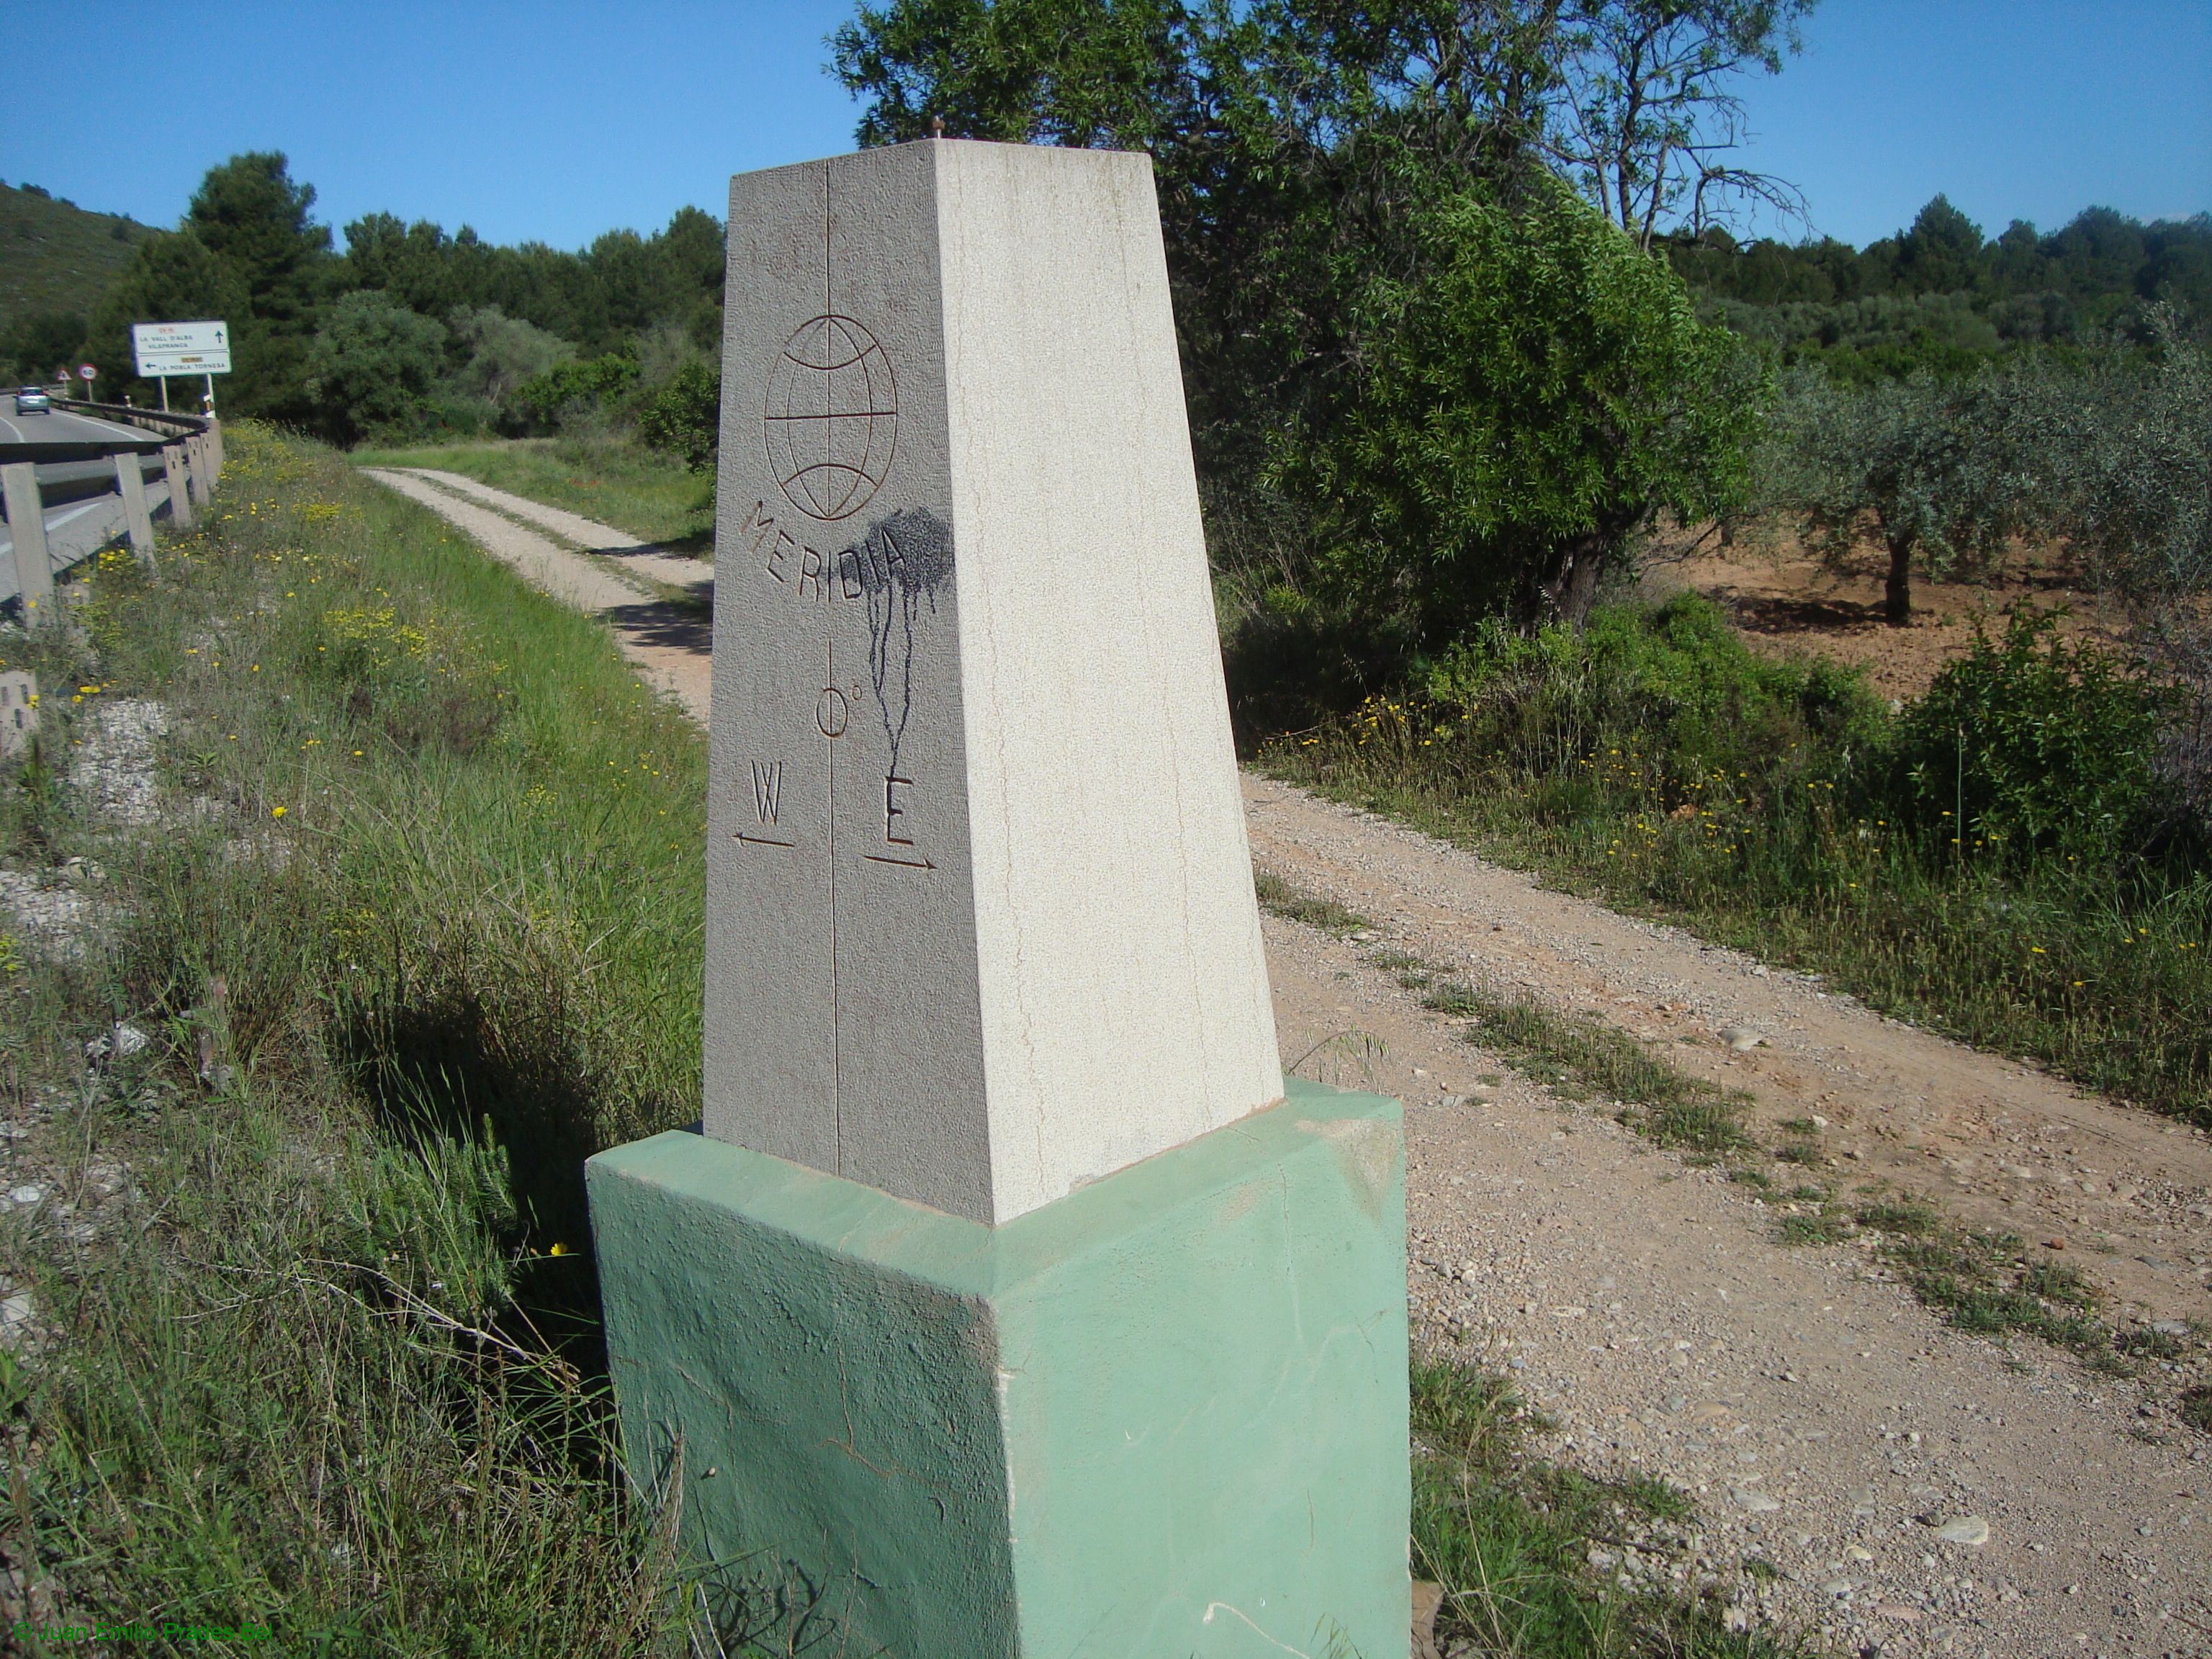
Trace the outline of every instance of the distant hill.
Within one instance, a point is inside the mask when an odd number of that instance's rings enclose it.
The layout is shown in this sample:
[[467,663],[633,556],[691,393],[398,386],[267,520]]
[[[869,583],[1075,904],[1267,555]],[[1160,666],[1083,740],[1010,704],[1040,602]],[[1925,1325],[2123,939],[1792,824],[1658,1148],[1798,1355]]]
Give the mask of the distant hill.
[[70,313],[88,316],[136,248],[154,229],[124,216],[88,211],[33,185],[14,186],[0,184],[0,335],[23,317],[40,313]]

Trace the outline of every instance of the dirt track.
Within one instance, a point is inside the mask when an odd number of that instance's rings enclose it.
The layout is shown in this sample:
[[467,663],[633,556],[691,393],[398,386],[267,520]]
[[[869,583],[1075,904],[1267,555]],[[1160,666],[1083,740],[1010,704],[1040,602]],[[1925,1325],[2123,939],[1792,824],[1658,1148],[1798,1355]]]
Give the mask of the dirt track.
[[[1246,780],[1248,823],[1256,865],[1372,919],[1379,938],[1355,945],[1269,916],[1266,929],[1284,1053],[1311,1075],[1394,1092],[1408,1103],[1413,1311],[1431,1340],[1508,1369],[1563,1425],[1551,1451],[1568,1462],[1661,1474],[1699,1496],[1710,1562],[1762,1557],[1783,1571],[1759,1598],[1769,1611],[1826,1626],[1850,1649],[2008,1655],[2212,1653],[2212,1438],[2182,1426],[2137,1383],[2095,1376],[2070,1357],[2028,1340],[2006,1348],[1948,1328],[1855,1248],[1793,1249],[1775,1242],[1772,1213],[1721,1178],[1646,1148],[1601,1110],[1567,1106],[1480,1052],[1372,960],[1388,948],[1608,1020],[1657,1045],[1679,1068],[1755,1092],[1761,1121],[1818,1115],[1834,1182],[1932,1194],[1958,1218],[2110,1245],[2069,1256],[2157,1317],[2205,1315],[2212,1147],[2203,1137],[2081,1096],[2030,1070],[1887,1021],[1810,981],[1557,892],[1428,838],[1260,778]],[[1941,1542],[1936,1525],[1974,1516],[1990,1527],[1985,1546]],[[1753,1028],[1766,1043],[1737,1054],[1716,1035],[1721,1026]]]
[[711,624],[703,596],[712,568],[696,561],[673,559],[617,530],[452,474],[424,469],[363,469],[365,474],[441,515],[542,591],[606,619],[620,647],[650,685],[677,701],[703,724],[707,719],[711,679]]
[[[1567,1107],[1474,1048],[1371,959],[1384,946],[1602,1017],[1655,1045],[1681,1069],[1752,1090],[1762,1121],[1819,1116],[1833,1181],[1933,1194],[1955,1218],[2051,1240],[2141,1318],[2212,1320],[2212,1146],[2203,1137],[2081,1095],[2030,1070],[1885,1020],[1812,982],[1558,893],[1431,840],[1261,779],[1246,781],[1255,862],[1375,921],[1377,939],[1350,944],[1270,916],[1265,926],[1284,1053],[1309,1075],[1394,1092],[1408,1103],[1413,1314],[1426,1339],[1509,1370],[1562,1424],[1548,1451],[1565,1462],[1662,1474],[1698,1496],[1704,1564],[1725,1571],[1753,1556],[1779,1569],[1743,1610],[1826,1627],[1844,1650],[2019,1656],[2212,1654],[2212,1439],[2173,1420],[2171,1377],[2115,1381],[2033,1342],[2002,1346],[1947,1328],[1854,1248],[1787,1249],[1774,1241],[1772,1214],[1715,1176],[1644,1148],[1601,1110]],[[473,485],[467,503],[416,478],[388,478],[551,587],[599,564],[514,524],[545,510]],[[645,639],[620,602],[592,599],[653,679],[705,718],[708,637]],[[1738,1054],[1716,1036],[1722,1025],[1753,1028],[1765,1043]],[[1985,1522],[1985,1544],[1943,1542],[1939,1525]]]

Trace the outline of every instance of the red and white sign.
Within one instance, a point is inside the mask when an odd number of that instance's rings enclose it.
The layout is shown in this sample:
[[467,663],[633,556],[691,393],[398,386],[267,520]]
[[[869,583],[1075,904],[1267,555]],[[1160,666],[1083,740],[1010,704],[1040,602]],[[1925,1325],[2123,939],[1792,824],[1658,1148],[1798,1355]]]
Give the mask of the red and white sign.
[[92,364],[83,364],[79,367],[76,372],[80,378],[88,382],[96,380],[98,371],[96,366]]

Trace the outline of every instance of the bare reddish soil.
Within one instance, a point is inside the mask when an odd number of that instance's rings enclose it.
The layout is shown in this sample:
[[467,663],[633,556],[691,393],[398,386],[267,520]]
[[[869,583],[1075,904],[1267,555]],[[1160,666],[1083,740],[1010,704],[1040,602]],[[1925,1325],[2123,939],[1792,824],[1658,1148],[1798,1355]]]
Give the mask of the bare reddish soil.
[[1915,578],[1911,621],[1903,628],[1890,625],[1882,613],[1887,556],[1876,545],[1863,544],[1846,562],[1826,561],[1786,530],[1761,528],[1741,533],[1733,546],[1721,546],[1714,535],[1661,537],[1650,550],[1644,586],[1653,598],[1688,587],[1720,603],[1753,649],[1773,654],[1808,651],[1865,670],[1869,684],[1886,697],[1905,700],[1923,692],[1945,664],[1968,648],[1977,626],[1993,635],[2002,632],[2008,610],[2024,603],[2039,611],[2064,610],[2060,631],[2069,636],[2117,640],[2123,619],[2082,585],[2081,574],[2062,547],[2024,547],[2000,570],[1938,581]]

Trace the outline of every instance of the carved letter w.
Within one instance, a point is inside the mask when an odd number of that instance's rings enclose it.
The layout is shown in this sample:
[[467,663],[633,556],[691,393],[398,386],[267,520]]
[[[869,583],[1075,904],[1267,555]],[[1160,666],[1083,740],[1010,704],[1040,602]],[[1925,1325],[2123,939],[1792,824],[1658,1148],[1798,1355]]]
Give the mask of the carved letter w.
[[781,762],[768,763],[753,762],[751,767],[758,821],[764,825],[775,825],[778,817],[782,766]]

